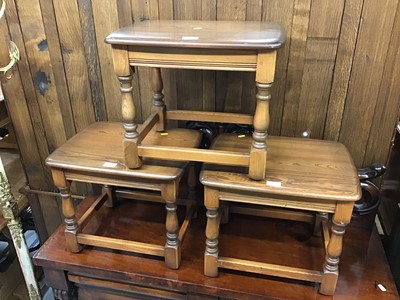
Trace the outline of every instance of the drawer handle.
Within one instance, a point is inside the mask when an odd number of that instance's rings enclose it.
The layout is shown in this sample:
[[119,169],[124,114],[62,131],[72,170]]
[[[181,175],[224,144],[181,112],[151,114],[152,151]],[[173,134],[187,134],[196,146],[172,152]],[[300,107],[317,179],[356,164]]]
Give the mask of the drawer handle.
[[0,8],[0,19],[2,18],[5,12],[6,4],[5,0],[2,0],[2,4]]
[[8,79],[11,79],[11,76],[7,76],[7,73],[14,65],[16,63],[20,60],[20,54],[19,50],[17,46],[14,42],[10,41],[9,48],[9,52],[10,62],[5,66],[4,67],[0,67],[0,72],[4,72],[4,76]]

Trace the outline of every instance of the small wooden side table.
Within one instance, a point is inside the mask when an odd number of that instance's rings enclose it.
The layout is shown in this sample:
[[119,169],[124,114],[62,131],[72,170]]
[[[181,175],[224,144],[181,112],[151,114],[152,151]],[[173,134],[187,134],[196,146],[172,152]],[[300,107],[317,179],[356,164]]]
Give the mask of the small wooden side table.
[[[243,169],[214,165],[206,165],[200,176],[201,181],[205,186],[205,205],[207,209],[206,246],[204,268],[205,275],[213,277],[218,276],[218,268],[223,268],[321,283],[320,293],[332,296],[335,290],[339,272],[339,257],[342,251],[342,241],[346,226],[351,219],[354,202],[360,199],[361,191],[358,176],[350,155],[345,147],[339,143],[327,141],[279,137],[269,137],[269,158],[265,181],[255,181],[248,178]],[[303,221],[312,221],[316,212],[314,232],[318,233],[322,224],[322,234],[325,244],[326,256],[322,271],[305,269],[288,266],[230,257],[223,257],[219,255],[218,239],[221,217],[220,202],[234,205],[245,204],[242,208],[235,208],[238,212],[256,215]],[[214,142],[211,148],[221,150],[236,149],[246,154],[250,151],[252,141],[250,137],[241,138],[234,134],[222,134]],[[328,212],[333,214],[332,220],[331,235],[327,226]],[[286,255],[291,250],[283,246],[281,255]],[[263,213],[262,207],[270,208]]]
[[[186,218],[179,231],[177,212],[177,200],[180,182],[187,162],[146,159],[140,169],[133,170],[128,168],[124,165],[121,141],[123,134],[123,129],[120,123],[97,122],[91,125],[73,137],[55,151],[47,158],[46,163],[51,169],[54,182],[61,193],[63,214],[65,219],[65,234],[67,249],[72,252],[80,252],[83,245],[87,245],[164,257],[167,267],[174,269],[179,268],[181,257],[181,244],[192,217],[194,208],[188,209]],[[113,187],[120,187],[133,189],[123,193],[124,197],[128,197],[139,200],[166,203],[166,216],[165,220],[166,230],[166,239],[165,246],[137,242],[129,240],[92,234],[83,230],[93,216],[103,205],[114,206],[116,197]],[[199,131],[178,128],[169,131],[169,135],[163,135],[154,131],[150,132],[143,141],[144,145],[158,144],[168,146],[176,144],[191,147],[195,147],[200,143],[201,135]],[[70,193],[70,185],[72,181],[98,184],[103,185],[102,193],[78,221],[76,217],[74,202]],[[154,192],[149,195],[142,191],[149,191]],[[190,201],[186,201],[189,207]]]
[[[270,89],[274,80],[277,49],[283,46],[285,33],[282,27],[276,23],[260,22],[214,21],[156,21],[139,22],[112,33],[106,38],[106,42],[112,44],[114,67],[121,85],[122,99],[122,114],[125,131],[124,142],[125,164],[131,168],[138,168],[141,164],[141,157],[149,157],[163,159],[174,157],[174,159],[234,165],[249,166],[249,178],[259,180],[264,178],[267,155],[266,139],[269,122],[269,101],[271,97]],[[240,114],[192,111],[167,111],[163,99],[162,91],[163,87],[160,68],[238,71],[256,72],[256,107],[254,116]],[[180,147],[145,146],[141,144],[141,140],[154,125],[158,131],[166,130],[166,119],[241,124],[252,124],[255,129],[250,153],[246,154],[230,151],[203,150]],[[140,131],[134,121],[136,115],[132,92],[133,66],[144,66],[154,68],[151,83],[154,91],[152,113]]]

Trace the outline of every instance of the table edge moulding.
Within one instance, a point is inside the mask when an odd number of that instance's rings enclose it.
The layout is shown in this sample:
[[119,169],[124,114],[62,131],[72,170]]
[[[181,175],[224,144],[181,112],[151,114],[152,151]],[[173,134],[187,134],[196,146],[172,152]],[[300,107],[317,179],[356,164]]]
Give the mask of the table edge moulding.
[[[172,159],[244,166],[249,166],[249,178],[256,180],[264,180],[267,155],[267,132],[269,124],[269,102],[271,98],[271,88],[274,80],[277,49],[283,46],[285,39],[285,32],[279,24],[266,22],[210,21],[155,20],[139,22],[110,34],[104,41],[112,45],[112,53],[115,72],[119,80],[122,97],[122,117],[125,133],[123,141],[126,165],[130,168],[140,168],[142,156],[160,159]],[[254,115],[196,111],[167,111],[164,101],[163,86],[160,68],[238,71],[256,72],[256,107]],[[166,131],[166,119],[171,120],[184,120],[254,125],[254,130],[252,146],[249,154],[238,153],[234,149],[230,151],[176,147],[144,146],[141,141],[154,125],[157,131]],[[140,131],[135,121],[136,109],[134,104],[132,80],[135,66],[144,66],[152,68],[151,86],[154,93],[151,114]]]

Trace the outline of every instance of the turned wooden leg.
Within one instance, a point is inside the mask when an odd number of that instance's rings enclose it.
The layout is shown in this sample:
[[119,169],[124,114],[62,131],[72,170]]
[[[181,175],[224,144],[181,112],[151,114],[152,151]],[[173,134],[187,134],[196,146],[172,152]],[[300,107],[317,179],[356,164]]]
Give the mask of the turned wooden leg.
[[116,204],[116,198],[113,191],[113,187],[109,185],[103,185],[102,189],[102,193],[108,194],[107,195],[107,199],[104,205],[107,207],[114,207]]
[[269,111],[269,102],[271,98],[271,94],[270,90],[274,79],[276,60],[276,51],[265,51],[263,50],[258,52],[257,58],[256,77],[256,108],[253,121],[254,130],[252,147],[250,151],[249,174],[249,178],[256,180],[265,180],[265,171],[267,162],[267,143],[266,145],[267,132],[270,120]]
[[313,234],[316,236],[321,236],[322,234],[322,230],[321,225],[322,227],[322,222],[327,222],[328,220],[328,213],[325,213],[317,212],[315,216],[314,227]]
[[265,179],[265,174],[267,158],[267,146],[266,141],[267,135],[267,131],[269,124],[269,101],[271,97],[270,89],[273,84],[260,83],[256,82],[257,91],[256,98],[257,100],[255,113],[253,123],[254,127],[253,140],[250,152],[249,173],[249,178],[256,180],[261,180]]
[[118,79],[120,82],[120,88],[122,95],[122,115],[123,125],[125,132],[123,141],[123,145],[125,161],[126,166],[130,168],[136,168],[140,167],[142,163],[141,159],[138,155],[138,151],[137,147],[139,142],[138,141],[139,134],[137,130],[138,125],[135,123],[134,119],[136,114],[136,110],[133,98],[132,90],[133,90],[132,82],[133,74],[126,76],[119,76]]
[[218,277],[218,258],[219,254],[218,243],[219,230],[220,216],[218,209],[219,207],[218,190],[207,187],[205,187],[204,196],[205,198],[204,202],[207,209],[206,241],[206,245],[204,261],[204,275],[211,277]]
[[162,197],[166,202],[166,232],[165,257],[165,262],[167,267],[173,269],[178,269],[180,264],[181,258],[181,248],[180,242],[178,236],[178,229],[179,225],[176,210],[177,210],[177,206],[176,202],[179,184],[177,180],[169,184],[163,184],[161,192]]
[[140,167],[142,163],[140,158],[138,155],[138,151],[137,147],[139,142],[138,138],[137,125],[135,121],[136,111],[132,92],[133,90],[132,81],[134,69],[129,66],[128,51],[127,46],[117,45],[112,45],[112,51],[113,61],[115,73],[120,83],[122,116],[122,120],[125,131],[123,142],[123,146],[125,163],[128,168],[136,168]]
[[78,252],[82,249],[82,245],[78,244],[77,237],[78,232],[79,233],[80,229],[76,219],[75,213],[75,209],[72,197],[70,191],[70,182],[67,181],[62,170],[54,169],[51,170],[52,174],[54,183],[59,190],[62,198],[62,209],[64,217],[65,227],[65,231],[66,245],[68,250],[72,252]]
[[156,125],[156,131],[162,131],[166,130],[166,108],[165,104],[163,100],[164,96],[162,92],[163,88],[163,83],[160,68],[152,68],[151,84],[153,92],[153,97],[152,112],[156,112],[158,115],[159,119]]
[[320,287],[320,293],[327,295],[333,295],[335,291],[339,273],[339,258],[342,251],[342,247],[343,237],[345,230],[346,225],[350,222],[354,202],[344,202],[342,203],[338,203],[334,214],[332,220],[331,236],[328,245],[327,245],[325,262],[323,268],[323,276],[322,281]]

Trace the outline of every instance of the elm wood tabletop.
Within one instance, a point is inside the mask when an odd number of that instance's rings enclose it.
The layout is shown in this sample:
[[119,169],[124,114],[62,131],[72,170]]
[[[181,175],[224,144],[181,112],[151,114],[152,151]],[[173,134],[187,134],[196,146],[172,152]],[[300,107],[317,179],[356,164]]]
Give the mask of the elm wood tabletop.
[[[123,151],[121,142],[123,134],[123,129],[120,123],[102,122],[97,122],[81,131],[52,153],[46,160],[46,164],[50,166],[55,186],[60,190],[62,201],[62,209],[66,226],[65,235],[69,252],[79,252],[83,245],[99,246],[163,257],[168,268],[178,268],[181,260],[181,244],[195,209],[193,201],[185,201],[188,208],[187,215],[180,228],[176,213],[180,181],[189,162],[180,161],[145,159],[141,168],[135,170],[127,168],[123,162]],[[165,203],[166,215],[165,219],[166,237],[165,246],[158,244],[146,244],[129,240],[84,233],[83,230],[95,212],[103,205],[114,206],[117,200],[115,187],[129,189],[123,192],[126,197],[134,195],[140,199]],[[200,143],[201,135],[199,131],[180,128],[169,130],[168,135],[163,135],[153,130],[143,139],[143,144],[180,145],[195,147]],[[99,184],[103,186],[101,194],[93,204],[79,220],[75,217],[75,205],[70,192],[70,185],[72,181]],[[138,130],[146,130],[146,124],[143,124]],[[106,219],[104,224],[109,224]],[[192,171],[192,177],[196,176]],[[196,182],[192,178],[191,183]]]
[[[122,252],[88,247],[78,254],[69,253],[66,249],[62,225],[39,250],[34,258],[35,264],[44,267],[47,283],[56,290],[56,295],[71,296],[57,299],[76,299],[72,296],[78,291],[80,299],[150,299],[157,299],[162,296],[166,299],[213,299],[222,298],[251,299],[356,299],[370,300],[383,299],[398,299],[396,288],[377,232],[368,230],[363,225],[364,218],[355,219],[348,227],[345,239],[346,246],[341,257],[341,273],[334,297],[318,294],[318,288],[315,284],[289,280],[279,280],[266,276],[251,276],[238,272],[224,272],[217,278],[210,278],[203,275],[204,231],[204,214],[199,213],[199,218],[192,223],[183,246],[183,260],[179,270],[169,270],[164,267],[163,262]],[[246,255],[250,257],[265,257],[265,253],[270,253],[266,259],[274,262],[287,261],[301,267],[315,267],[322,263],[324,259],[322,252],[324,247],[321,239],[310,234],[310,228],[304,223],[283,221],[232,214],[231,225],[222,229],[220,237],[220,246],[228,255]],[[135,239],[139,237],[155,242],[162,239],[164,229],[162,225],[164,210],[154,203],[142,203],[127,201],[112,209],[103,207],[89,226],[105,234],[118,234]],[[152,226],[160,235],[147,236],[130,228],[147,228]],[[84,200],[77,209],[80,216],[94,200],[89,198]],[[388,291],[382,292],[376,285],[381,283]],[[290,252],[281,252],[283,243]],[[141,216],[140,220],[133,221],[132,215]],[[104,226],[104,218],[114,227]],[[261,229],[270,227],[276,230],[265,231]]]
[[[220,268],[237,270],[321,283],[320,292],[327,295],[334,294],[339,272],[339,258],[342,251],[342,241],[346,226],[350,222],[354,203],[361,198],[360,184],[352,158],[344,145],[336,142],[306,139],[278,137],[269,137],[269,156],[265,181],[255,181],[248,178],[246,171],[241,168],[206,164],[200,176],[200,180],[205,187],[204,203],[207,209],[206,246],[204,272],[207,276],[216,277]],[[245,213],[262,215],[262,210],[269,214],[265,216],[299,220],[314,223],[314,232],[323,236],[326,249],[326,261],[317,268],[309,269],[299,268],[289,264],[262,263],[257,260],[247,260],[219,253],[218,236],[224,206],[228,208],[237,204],[247,206],[236,210]],[[233,134],[221,134],[214,141],[210,149],[228,150],[233,149],[245,153],[251,152],[252,137]],[[327,226],[328,213],[332,213],[331,235]],[[222,220],[227,223],[227,215]]]
[[[167,159],[174,156],[184,160],[246,166],[249,166],[249,176],[253,179],[259,180],[264,178],[267,155],[266,137],[269,124],[269,102],[271,98],[270,90],[274,80],[277,49],[283,46],[285,39],[285,32],[279,24],[266,22],[212,21],[154,20],[135,23],[128,27],[115,31],[106,37],[106,42],[112,45],[114,69],[121,85],[122,103],[122,117],[125,129],[124,142],[125,164],[131,168],[141,167],[141,157],[151,157],[161,159]],[[159,121],[155,125],[158,131],[166,130],[166,120],[174,120],[216,122],[253,125],[255,129],[251,151],[246,155],[232,151],[203,150],[186,148],[149,146],[145,147],[140,143],[141,135],[137,130],[137,124],[135,123],[136,109],[134,104],[132,80],[135,66],[153,67],[151,85],[154,93],[152,111],[157,113]],[[255,72],[256,100],[256,109],[253,115],[196,111],[167,111],[164,101],[163,85],[160,68],[237,71]]]

